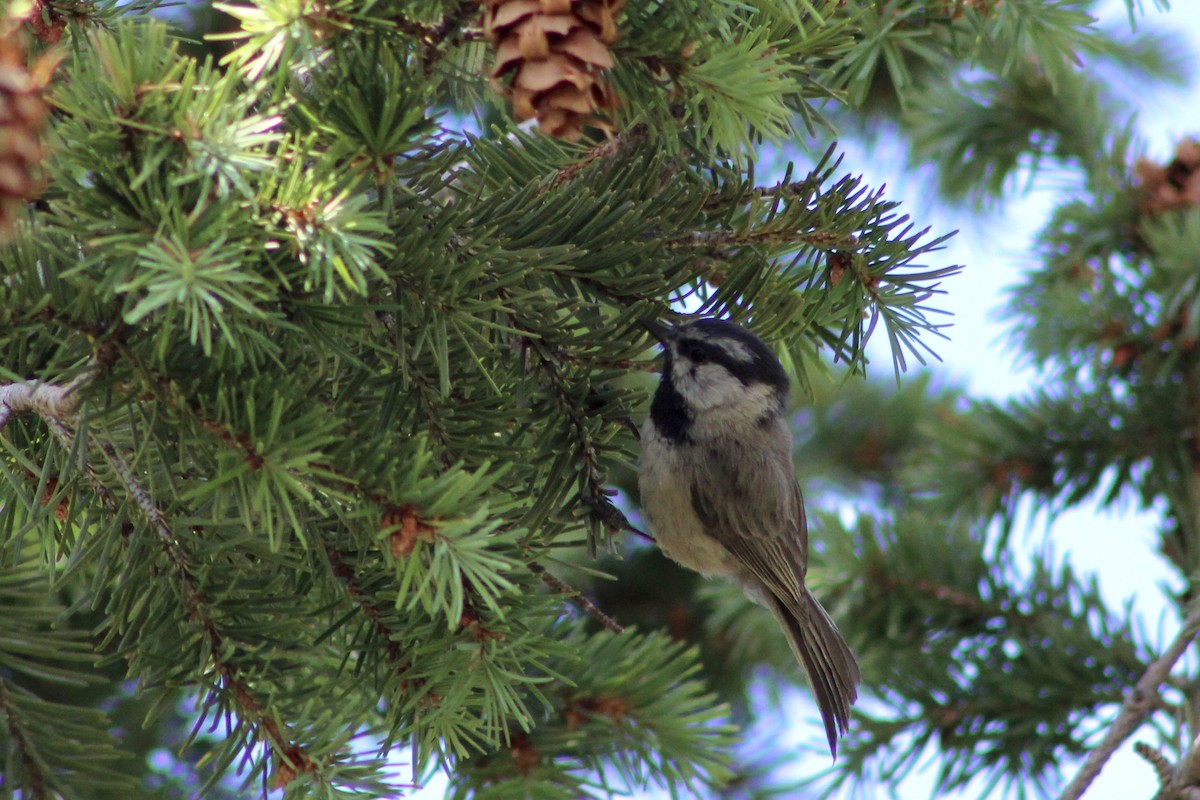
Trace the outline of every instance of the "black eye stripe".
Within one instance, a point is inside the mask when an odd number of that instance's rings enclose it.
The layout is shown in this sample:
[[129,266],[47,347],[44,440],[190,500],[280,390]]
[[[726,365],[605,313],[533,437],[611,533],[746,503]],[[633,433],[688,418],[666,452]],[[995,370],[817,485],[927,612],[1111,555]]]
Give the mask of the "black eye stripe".
[[786,394],[788,386],[787,378],[777,357],[761,341],[739,329],[733,329],[737,335],[723,330],[727,338],[749,350],[750,360],[746,361],[736,357],[717,342],[681,335],[676,341],[677,353],[695,364],[714,363],[723,367],[746,386],[755,383],[766,383],[778,389],[781,394]]
[[694,339],[680,339],[678,348],[682,356],[695,364],[715,363],[723,367],[745,384],[751,383],[759,370],[755,362],[745,362],[736,358],[720,346],[706,341]]

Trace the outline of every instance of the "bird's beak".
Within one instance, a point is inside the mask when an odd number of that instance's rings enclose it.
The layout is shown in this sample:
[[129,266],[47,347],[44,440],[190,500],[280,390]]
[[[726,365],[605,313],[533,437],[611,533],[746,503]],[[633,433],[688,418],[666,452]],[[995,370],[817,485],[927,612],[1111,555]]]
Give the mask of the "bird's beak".
[[662,322],[642,317],[638,319],[639,323],[656,339],[663,344],[669,343],[674,337],[674,330]]

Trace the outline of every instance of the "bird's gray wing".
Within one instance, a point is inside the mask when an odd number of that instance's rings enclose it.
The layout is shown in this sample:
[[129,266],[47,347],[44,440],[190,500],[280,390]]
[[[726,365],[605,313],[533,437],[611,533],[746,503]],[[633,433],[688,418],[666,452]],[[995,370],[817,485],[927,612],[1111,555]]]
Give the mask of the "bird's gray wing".
[[[697,476],[691,487],[692,506],[709,534],[715,539],[776,597],[795,614],[802,617],[807,613],[801,596],[807,561],[807,529],[802,494],[793,475],[783,473],[778,461],[764,460],[739,467],[716,459],[714,469]],[[790,458],[783,462],[791,465]]]

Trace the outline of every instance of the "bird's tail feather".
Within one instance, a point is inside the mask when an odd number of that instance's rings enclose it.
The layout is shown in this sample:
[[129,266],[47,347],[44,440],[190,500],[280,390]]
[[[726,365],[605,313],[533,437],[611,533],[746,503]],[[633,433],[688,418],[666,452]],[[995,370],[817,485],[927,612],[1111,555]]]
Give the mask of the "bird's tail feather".
[[[785,603],[774,597],[770,598],[769,605],[787,636],[792,649],[806,673],[825,727],[831,754],[836,758],[837,736],[848,731],[851,704],[857,699],[857,686],[860,681],[860,672],[854,656],[832,619],[808,589],[802,587],[798,603]],[[793,608],[804,613],[798,615]]]

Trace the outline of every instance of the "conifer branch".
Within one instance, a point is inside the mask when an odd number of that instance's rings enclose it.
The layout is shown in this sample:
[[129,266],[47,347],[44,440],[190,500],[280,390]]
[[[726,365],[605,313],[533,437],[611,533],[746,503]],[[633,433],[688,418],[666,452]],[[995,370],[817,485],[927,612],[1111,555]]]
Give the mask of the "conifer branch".
[[399,674],[407,670],[412,666],[411,659],[404,653],[403,649],[393,636],[393,632],[384,619],[383,610],[362,586],[354,569],[343,560],[341,553],[329,545],[325,545],[325,551],[333,573],[343,584],[349,597],[369,619],[376,632],[385,643],[387,657]]
[[[598,453],[585,419],[580,414],[575,398],[569,393],[557,365],[544,340],[527,337],[522,341],[526,349],[534,354],[536,366],[544,375],[561,414],[565,417],[569,424],[579,460],[585,473],[586,487],[580,491],[580,498],[593,509],[600,502],[608,502],[604,481],[605,477],[599,463]],[[593,536],[589,535],[589,555],[595,557],[596,545]]]
[[914,579],[899,578],[894,575],[877,573],[872,578],[875,585],[884,594],[900,591],[909,592],[917,596],[934,598],[959,613],[967,617],[982,619],[1001,618],[1010,623],[1027,625],[1035,622],[1035,615],[1017,610],[1005,610],[990,606],[977,597],[950,586],[946,586],[924,578]]
[[[576,545],[564,532],[586,522],[592,546],[631,528],[611,496],[610,471],[633,440],[621,429],[626,400],[645,387],[619,382],[642,343],[611,335],[632,317],[694,291],[711,313],[750,312],[766,334],[813,332],[811,347],[793,347],[798,373],[813,367],[820,347],[850,354],[874,328],[863,323],[873,302],[896,348],[928,333],[928,285],[949,272],[913,263],[937,245],[920,245],[890,204],[849,176],[831,186],[826,162],[802,181],[762,176],[756,145],[822,121],[809,102],[926,82],[920,67],[978,53],[980,70],[992,66],[980,42],[999,42],[1015,65],[1073,51],[1087,23],[1036,2],[899,3],[896,15],[859,14],[835,0],[725,5],[716,16],[699,2],[628,4],[616,72],[630,128],[587,150],[516,132],[507,140],[458,134],[432,112],[482,120],[478,2],[450,0],[385,9],[350,3],[262,0],[224,5],[243,29],[222,38],[244,40],[219,69],[183,53],[162,22],[116,25],[116,9],[81,27],[51,14],[34,33],[78,38],[47,119],[62,147],[45,164],[46,202],[20,205],[21,234],[5,248],[0,286],[0,429],[21,412],[43,419],[18,421],[0,477],[15,485],[3,548],[39,559],[46,589],[82,599],[112,590],[96,621],[167,704],[188,687],[203,686],[197,726],[227,716],[230,730],[213,761],[274,768],[274,783],[353,781],[344,793],[386,797],[387,752],[347,764],[345,736],[414,740],[414,762],[451,773],[455,793],[511,797],[528,791],[621,794],[653,780],[687,796],[729,779],[725,753],[736,744],[727,708],[707,692],[688,644],[626,632],[591,599],[548,571],[547,549]],[[901,591],[919,611],[900,620],[947,616],[976,636],[979,621],[1039,632],[1056,608],[987,597],[942,571]],[[994,702],[933,708],[947,753],[965,752],[965,728],[996,713],[1006,754],[976,758],[1020,779],[1058,767],[1017,724],[1007,692]],[[67,777],[17,683],[2,684],[44,781],[29,777],[3,722],[20,793],[92,796],[105,787],[88,775]],[[1073,711],[1116,702],[1147,666],[1131,643],[1115,635],[1117,671],[1093,686],[1089,667],[1038,705]],[[37,388],[89,353],[114,373],[80,402]],[[37,505],[43,489],[73,512],[59,525]],[[1051,713],[1049,729],[1073,747],[1075,730]],[[507,347],[514,337],[533,360],[526,375]],[[121,4],[120,14],[143,15],[156,1]],[[312,608],[325,620],[314,650]],[[378,681],[345,666],[356,656]],[[926,36],[950,27],[979,36]],[[20,485],[38,470],[38,493]],[[939,23],[953,5],[963,21]]]
[[[1191,608],[1178,635],[1160,657],[1152,663],[1123,702],[1119,713],[1100,744],[1090,752],[1079,772],[1062,793],[1059,800],[1079,800],[1107,762],[1125,740],[1137,730],[1149,714],[1157,707],[1159,688],[1168,678],[1174,665],[1191,645],[1200,629],[1200,603]],[[1190,754],[1182,761],[1188,765],[1200,760]]]
[[[198,581],[192,571],[189,559],[151,496],[134,474],[131,467],[111,444],[99,440],[98,446],[105,455],[129,495],[157,535],[181,582],[188,615],[202,630],[210,650],[215,668],[244,716],[254,720],[281,760],[281,767],[295,771],[314,771],[316,766],[300,746],[293,744],[273,715],[269,714],[240,677],[234,665],[221,657],[223,638],[208,610],[210,603],[200,590]],[[71,450],[75,433],[61,421],[73,414],[78,404],[77,390],[90,378],[90,370],[65,387],[33,381],[0,387],[0,420],[6,421],[13,412],[35,412],[42,416],[65,450]],[[111,493],[88,466],[88,475],[99,496],[111,505]]]
[[450,47],[457,43],[484,40],[483,30],[476,28],[464,28],[464,25],[471,16],[478,13],[478,5],[470,0],[460,0],[439,22],[429,25],[418,23],[400,16],[395,21],[400,31],[416,38],[421,42],[423,71],[426,78],[431,76],[437,64],[445,55]]
[[[376,631],[386,643],[388,658],[399,674],[411,668],[412,663],[393,636],[393,632],[384,619],[382,608],[374,602],[369,592],[363,588],[354,570],[333,547],[326,545],[325,550],[333,575],[342,581],[349,596],[368,618]],[[243,452],[248,463],[261,465],[266,459],[256,448],[246,433],[232,431],[220,423],[205,416],[198,404],[177,392],[170,380],[160,376],[156,382],[166,400],[182,413],[187,414],[197,421],[200,428],[214,436],[225,446]],[[345,489],[411,518],[416,528],[424,525],[416,509],[410,505],[392,501],[379,490],[364,485],[360,481],[326,462],[316,464],[322,471],[335,477]],[[405,556],[409,554],[417,539],[417,532],[407,535]],[[478,590],[469,579],[464,578],[464,587],[470,595],[478,595]],[[409,685],[421,686],[424,682],[421,678],[405,682],[406,689]],[[401,553],[396,550],[397,540],[393,537],[393,555],[400,557]],[[449,467],[449,462],[444,457],[442,466]],[[447,442],[441,441],[444,450]]]
[[[0,386],[0,432],[15,413],[35,413],[39,415],[66,452],[71,452],[74,440],[74,432],[62,421],[73,416],[80,401],[79,391],[94,376],[97,365],[93,364],[70,383],[64,386],[36,381],[29,381]],[[98,478],[91,465],[85,462],[83,466],[89,482],[102,502],[110,508],[115,508],[109,488]]]
[[[230,430],[228,426],[206,415],[200,405],[191,398],[184,396],[166,376],[144,370],[149,381],[158,388],[161,397],[179,412],[192,418],[201,429],[213,436],[224,446],[243,453],[248,464],[259,467],[265,463],[266,457],[256,448],[249,435],[243,431]],[[378,503],[387,504],[388,500],[383,494],[366,486],[328,462],[318,462],[311,466],[335,477],[345,490],[358,493]],[[301,477],[294,471],[290,471],[296,478]]]
[[49,789],[47,778],[40,761],[35,754],[26,732],[21,724],[19,711],[15,708],[6,677],[0,677],[0,712],[3,716],[8,737],[20,760],[24,771],[24,788],[28,789],[30,797],[34,800],[48,799],[55,796]]
[[180,583],[186,614],[200,629],[210,652],[210,657],[226,689],[244,717],[253,721],[271,746],[277,758],[278,782],[284,774],[311,773],[317,771],[317,765],[300,745],[293,742],[273,713],[268,711],[242,678],[236,665],[221,655],[224,651],[224,638],[210,610],[211,602],[201,590],[189,557],[149,492],[144,488],[123,456],[109,442],[97,441],[98,445],[115,471],[124,488],[158,537]]

